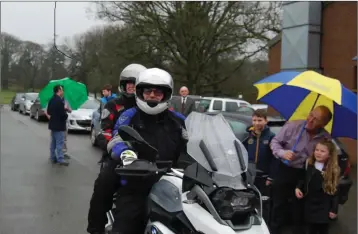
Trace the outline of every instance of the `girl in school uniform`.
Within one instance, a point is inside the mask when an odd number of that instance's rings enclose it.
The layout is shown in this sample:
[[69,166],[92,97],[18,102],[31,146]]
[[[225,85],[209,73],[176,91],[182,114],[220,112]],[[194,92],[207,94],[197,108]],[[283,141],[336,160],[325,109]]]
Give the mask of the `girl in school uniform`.
[[334,219],[337,215],[338,205],[337,188],[339,180],[340,170],[336,148],[332,140],[324,139],[316,145],[313,155],[307,159],[305,176],[304,180],[300,181],[295,190],[295,194],[298,199],[304,198],[305,207],[305,221],[307,222],[309,234],[328,234],[329,225],[330,219]]

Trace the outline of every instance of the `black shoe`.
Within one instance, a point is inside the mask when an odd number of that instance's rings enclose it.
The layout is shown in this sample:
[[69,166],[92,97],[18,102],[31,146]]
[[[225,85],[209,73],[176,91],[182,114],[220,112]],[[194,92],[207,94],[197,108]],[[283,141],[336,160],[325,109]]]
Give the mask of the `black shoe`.
[[56,160],[49,158],[50,163],[55,164],[57,164],[57,160]]
[[57,163],[57,164],[61,166],[68,166],[69,164],[69,162],[65,160]]
[[64,159],[71,159],[71,158],[68,154],[64,154]]

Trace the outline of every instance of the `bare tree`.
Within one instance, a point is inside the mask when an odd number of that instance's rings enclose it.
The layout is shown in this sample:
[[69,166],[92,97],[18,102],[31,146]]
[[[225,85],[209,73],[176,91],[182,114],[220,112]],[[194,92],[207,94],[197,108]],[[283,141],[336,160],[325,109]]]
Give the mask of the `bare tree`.
[[[137,39],[137,43],[148,45],[143,54],[149,55],[161,62],[160,66],[172,72],[180,83],[186,83],[189,88],[200,92],[200,88],[206,86],[214,86],[228,79],[232,73],[240,69],[244,61],[254,56],[265,49],[267,40],[273,37],[279,30],[279,4],[275,3],[255,2],[166,2],[159,1],[155,2],[98,2],[98,17],[111,21],[123,21],[132,31],[132,35]],[[228,59],[235,61],[235,66],[230,66],[231,70],[218,72],[212,71],[214,66],[219,67]]]
[[26,90],[30,88],[34,91],[35,87],[35,82],[44,60],[45,56],[45,51],[43,47],[39,44],[29,41],[24,41],[20,47],[20,55],[18,63],[20,65],[22,72],[22,79],[25,91]]
[[11,74],[11,72],[10,74],[12,62],[13,64],[14,57],[18,51],[18,46],[20,45],[21,41],[17,38],[14,36],[7,33],[1,32],[0,37],[0,51],[1,65],[0,63],[1,68],[2,88],[4,89],[8,89],[9,85],[9,81]]

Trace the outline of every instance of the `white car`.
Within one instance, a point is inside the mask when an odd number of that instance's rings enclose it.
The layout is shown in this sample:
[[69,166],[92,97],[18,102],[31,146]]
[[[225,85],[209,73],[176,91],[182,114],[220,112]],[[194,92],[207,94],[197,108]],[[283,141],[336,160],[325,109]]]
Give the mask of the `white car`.
[[19,113],[22,114],[30,114],[30,109],[36,99],[38,95],[38,93],[25,93],[22,97],[19,104]]
[[91,123],[93,112],[98,109],[100,105],[99,101],[89,97],[89,98],[79,109],[75,110],[74,110],[70,113],[69,114],[67,122],[68,130],[71,131],[86,131],[90,132],[91,130]]
[[237,112],[238,108],[243,106],[247,107],[251,107],[251,104],[248,102],[243,100],[227,98],[211,97],[204,97],[202,98],[201,98],[197,109],[201,112],[206,112],[210,113],[217,112]]

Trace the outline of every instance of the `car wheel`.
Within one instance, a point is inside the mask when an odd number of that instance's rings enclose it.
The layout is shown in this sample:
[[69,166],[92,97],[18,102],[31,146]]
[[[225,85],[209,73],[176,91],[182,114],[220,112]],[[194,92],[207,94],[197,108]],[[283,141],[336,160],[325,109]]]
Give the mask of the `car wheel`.
[[96,136],[94,128],[92,126],[91,131],[90,138],[92,146],[97,146]]
[[11,104],[11,110],[14,111],[14,106],[15,105]]

